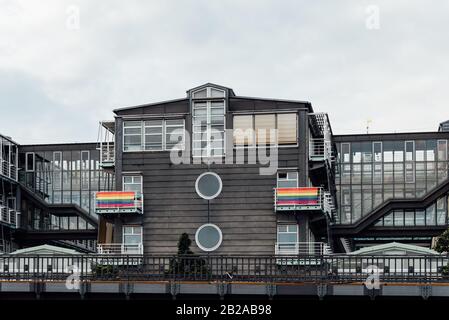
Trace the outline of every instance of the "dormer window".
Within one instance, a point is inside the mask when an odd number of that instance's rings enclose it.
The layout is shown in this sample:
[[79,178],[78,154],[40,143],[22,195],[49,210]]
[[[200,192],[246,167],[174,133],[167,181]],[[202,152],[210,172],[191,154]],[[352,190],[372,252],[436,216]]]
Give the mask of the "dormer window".
[[207,87],[193,92],[192,97],[194,99],[198,99],[217,98],[225,98],[225,91],[217,88],[209,87]]

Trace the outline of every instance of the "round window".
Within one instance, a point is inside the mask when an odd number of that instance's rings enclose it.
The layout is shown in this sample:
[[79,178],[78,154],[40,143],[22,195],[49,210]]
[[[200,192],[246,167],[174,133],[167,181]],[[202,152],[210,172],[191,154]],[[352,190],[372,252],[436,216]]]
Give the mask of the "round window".
[[222,239],[222,233],[219,227],[213,224],[205,224],[197,229],[195,236],[195,240],[199,248],[204,251],[213,251],[217,249],[221,245]]
[[197,178],[195,186],[197,194],[204,199],[209,200],[213,199],[218,196],[221,192],[222,188],[222,181],[220,177],[216,173],[210,172],[205,172]]

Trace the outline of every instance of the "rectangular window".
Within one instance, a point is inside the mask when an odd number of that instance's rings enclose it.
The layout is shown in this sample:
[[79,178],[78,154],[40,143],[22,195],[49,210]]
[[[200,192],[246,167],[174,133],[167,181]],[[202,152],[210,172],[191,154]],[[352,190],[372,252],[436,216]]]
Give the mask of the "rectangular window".
[[382,154],[382,142],[373,142],[373,147],[374,161],[377,162],[381,162],[383,161]]
[[132,121],[125,121],[123,130],[124,140],[124,151],[168,151],[175,147],[179,149],[184,149],[185,133],[185,124],[184,119],[160,120]]
[[[234,141],[234,145],[239,146],[270,145],[295,145],[297,142],[297,113],[289,113],[287,114],[267,114],[245,115],[236,115],[233,117]],[[272,129],[277,130],[277,138],[275,133],[271,133]]]
[[438,140],[438,161],[447,161],[447,151],[448,153],[447,146],[447,140]]
[[341,156],[342,162],[349,163],[350,161],[350,143],[342,143],[341,146]]
[[280,224],[282,225],[278,225],[277,240],[278,243],[287,244],[292,244],[292,245],[298,242],[298,225],[296,224]]
[[124,147],[124,151],[140,151],[142,148],[142,125],[141,121],[125,121],[123,124]]
[[261,115],[255,115],[255,125],[256,145],[273,145],[276,141],[276,136],[272,137],[272,133],[276,129],[275,118],[275,114],[265,114]]
[[149,151],[163,151],[163,120],[152,120],[150,121],[144,121],[144,150]]
[[184,119],[178,119],[174,120],[165,120],[165,128],[164,132],[165,136],[165,150],[170,150],[173,148],[180,149],[184,149],[185,137],[185,128]]
[[29,172],[34,172],[35,170],[35,153],[33,152],[27,152],[26,155],[26,165],[25,163],[26,171]]
[[298,186],[298,172],[291,171],[289,172],[278,172],[277,179],[277,187],[280,188],[297,188]]
[[141,195],[143,190],[142,187],[142,176],[139,175],[135,176],[128,175],[124,175],[123,178],[123,191],[131,191],[135,192],[137,196]]
[[277,130],[277,143],[280,145],[289,145],[289,144],[293,145],[297,143],[297,114],[277,114],[277,122],[276,126]]
[[138,244],[142,244],[142,226],[136,226],[124,225],[123,228],[123,244],[131,244],[135,245]]
[[225,101],[201,101],[199,102],[194,102],[193,107],[193,137],[192,146],[193,156],[202,157],[224,156],[225,133]]

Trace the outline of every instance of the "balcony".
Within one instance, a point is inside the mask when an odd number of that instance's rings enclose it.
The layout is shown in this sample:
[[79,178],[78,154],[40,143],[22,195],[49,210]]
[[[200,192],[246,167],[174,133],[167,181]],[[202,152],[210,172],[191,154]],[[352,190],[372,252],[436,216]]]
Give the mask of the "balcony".
[[121,214],[143,214],[143,196],[138,195],[134,192],[114,191],[107,192],[96,192],[95,212],[100,215]]
[[274,197],[274,201],[275,211],[317,211],[322,212],[328,215],[332,218],[334,207],[333,201],[330,192],[326,191],[322,188],[316,187],[302,187],[300,188],[275,188]]
[[115,136],[115,121],[101,121],[99,127],[98,146],[97,148],[100,152],[100,166],[104,169],[113,169],[115,165],[115,142],[114,144]]
[[333,161],[331,141],[328,141],[324,138],[312,138],[309,142],[309,160],[314,161]]
[[275,255],[300,255],[304,256],[325,255],[332,253],[330,247],[327,243],[321,242],[305,242],[287,243],[277,242],[275,245]]
[[11,179],[15,181],[17,181],[18,172],[17,167],[13,164],[12,164],[5,160],[1,160],[0,171],[0,175],[2,175]]
[[117,244],[98,244],[97,248],[97,252],[100,254],[115,255],[142,255],[143,253],[143,246],[141,243],[137,244],[128,244],[121,243]]
[[20,226],[20,212],[14,209],[9,208],[4,206],[0,206],[0,222],[2,222],[9,225],[13,228],[19,228]]

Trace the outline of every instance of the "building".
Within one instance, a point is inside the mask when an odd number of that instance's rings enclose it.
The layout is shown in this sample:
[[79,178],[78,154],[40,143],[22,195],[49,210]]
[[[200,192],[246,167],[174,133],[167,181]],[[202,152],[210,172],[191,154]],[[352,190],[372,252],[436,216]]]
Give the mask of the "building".
[[96,252],[98,235],[98,219],[94,208],[96,191],[112,190],[114,183],[114,175],[103,170],[99,165],[100,153],[96,143],[75,144],[29,145],[21,145],[6,137],[0,135],[0,159],[1,163],[0,180],[0,209],[2,213],[0,221],[2,232],[2,252],[8,253],[20,248],[25,248],[45,244],[51,244],[74,249],[84,252]]
[[418,133],[334,135],[327,114],[315,112],[310,102],[239,96],[230,88],[208,83],[189,90],[183,98],[114,110],[115,120],[101,122],[102,138],[98,143],[34,145],[20,145],[6,137],[2,137],[1,205],[4,252],[47,243],[89,252],[140,254],[175,254],[180,236],[186,232],[193,243],[193,252],[238,255],[270,255],[348,253],[371,246],[399,242],[430,248],[432,240],[448,228],[448,133],[442,123],[438,131]]

